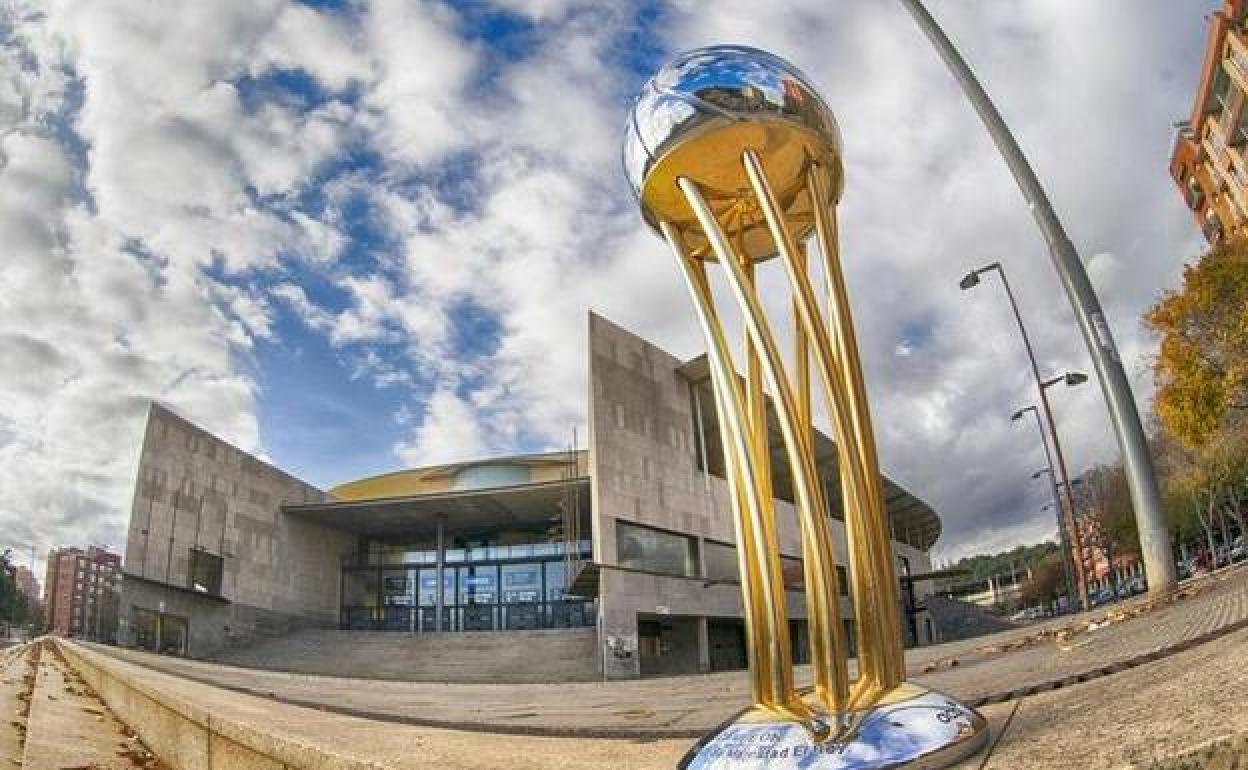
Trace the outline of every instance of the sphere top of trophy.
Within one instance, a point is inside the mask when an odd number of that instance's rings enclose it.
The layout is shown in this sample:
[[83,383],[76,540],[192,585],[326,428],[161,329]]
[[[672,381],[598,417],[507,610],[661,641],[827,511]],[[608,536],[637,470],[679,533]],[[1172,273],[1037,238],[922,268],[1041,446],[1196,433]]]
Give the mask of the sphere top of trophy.
[[[692,223],[692,213],[676,185],[676,178],[686,177],[697,183],[717,211],[726,208],[714,202],[747,198],[750,188],[742,157],[747,148],[757,152],[785,210],[804,207],[795,199],[802,196],[809,166],[816,163],[827,176],[829,194],[834,202],[841,190],[841,141],[834,116],[806,77],[797,68],[774,54],[745,46],[721,45],[684,52],[665,65],[644,85],[630,112],[623,151],[624,169],[648,223],[656,229],[660,220],[679,225]],[[808,225],[810,202],[804,205]],[[738,204],[736,218],[743,216]]]

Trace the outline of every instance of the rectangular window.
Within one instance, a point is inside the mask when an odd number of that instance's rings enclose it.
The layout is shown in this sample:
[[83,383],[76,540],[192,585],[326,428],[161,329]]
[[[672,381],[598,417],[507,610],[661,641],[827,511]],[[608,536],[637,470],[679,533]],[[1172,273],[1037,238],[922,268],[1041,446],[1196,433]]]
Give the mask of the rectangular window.
[[841,596],[849,596],[849,576],[846,567],[837,564],[836,568],[839,586],[839,591]]
[[690,577],[696,576],[696,543],[691,537],[661,531],[623,521],[617,520],[616,526],[618,561],[620,566],[652,572]]
[[219,596],[221,592],[223,565],[223,558],[203,550],[192,548],[190,552],[190,567],[188,577],[189,587],[194,591],[211,595]]
[[803,560],[781,556],[781,563],[783,584],[786,591],[799,591],[805,589],[804,574]]
[[711,580],[736,582],[740,581],[738,556],[736,546],[707,540],[703,543],[704,577]]

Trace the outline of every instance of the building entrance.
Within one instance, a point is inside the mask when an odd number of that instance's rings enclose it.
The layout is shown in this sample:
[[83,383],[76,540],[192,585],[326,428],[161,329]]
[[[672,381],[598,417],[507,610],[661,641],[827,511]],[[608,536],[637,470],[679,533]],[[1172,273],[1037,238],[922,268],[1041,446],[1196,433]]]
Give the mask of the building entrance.
[[[594,626],[596,618],[594,601],[567,596],[568,561],[564,542],[446,549],[440,588],[435,551],[398,551],[407,563],[387,565],[384,552],[369,565],[345,565],[342,570],[342,629],[421,632],[515,630]],[[590,554],[589,540],[573,544],[582,558]],[[438,622],[439,597],[442,613]]]
[[136,607],[134,613],[136,647],[151,652],[181,656],[186,656],[188,652],[187,619],[179,616],[149,610]]
[[725,671],[746,669],[748,665],[744,623],[739,619],[710,619],[708,623],[708,637],[711,671]]

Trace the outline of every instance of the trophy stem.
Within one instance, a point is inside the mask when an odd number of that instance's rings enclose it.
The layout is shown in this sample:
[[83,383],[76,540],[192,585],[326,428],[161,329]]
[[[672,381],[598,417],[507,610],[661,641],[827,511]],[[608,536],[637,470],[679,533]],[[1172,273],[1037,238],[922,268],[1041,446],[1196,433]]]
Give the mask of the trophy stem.
[[844,708],[848,683],[837,661],[846,659],[839,621],[839,594],[826,506],[809,431],[803,429],[791,384],[760,299],[748,272],[743,268],[697,185],[682,177],[678,182],[725,273],[741,313],[751,349],[759,354],[756,367],[751,368],[747,382],[761,393],[764,379],[771,392],[791,472],[803,542],[804,567],[807,577],[807,593],[811,656],[815,677],[815,696],[822,710],[835,713]]
[[[904,679],[899,646],[894,656],[888,644],[888,618],[895,614],[895,591],[892,605],[886,601],[881,589],[893,579],[891,554],[876,554],[872,544],[882,541],[887,548],[887,530],[881,517],[871,517],[871,502],[880,498],[871,494],[871,479],[878,477],[878,466],[873,466],[860,450],[863,437],[853,413],[853,381],[843,367],[844,360],[833,343],[818,308],[804,263],[804,255],[788,227],[757,153],[748,149],[743,156],[744,166],[790,279],[796,310],[806,338],[814,342],[814,351],[838,437],[850,554],[851,577],[860,634],[860,676],[855,691],[855,701],[875,698]],[[809,192],[817,216],[828,206],[826,197],[816,198],[818,187]],[[845,308],[837,308],[838,315],[844,315]]]
[[753,697],[755,704],[805,722],[811,714],[797,696],[793,681],[790,644],[772,501],[760,495],[746,421],[747,409],[702,263],[687,253],[678,229],[664,221],[660,226],[686,282],[707,346],[707,358],[724,437],[726,468],[734,516],[745,613]]
[[845,448],[856,456],[852,463],[863,470],[856,507],[860,511],[859,526],[865,527],[873,536],[850,537],[851,557],[855,563],[868,565],[875,585],[871,594],[879,609],[875,621],[867,626],[872,630],[870,637],[864,636],[862,648],[879,666],[873,671],[879,690],[889,690],[904,680],[905,670],[901,636],[895,568],[889,542],[889,533],[880,481],[880,472],[853,319],[839,253],[839,241],[835,210],[831,203],[824,177],[818,165],[812,163],[807,172],[807,190],[811,198],[815,221],[815,233],[824,261],[824,271],[828,287],[828,305],[842,379],[845,385],[853,440]]

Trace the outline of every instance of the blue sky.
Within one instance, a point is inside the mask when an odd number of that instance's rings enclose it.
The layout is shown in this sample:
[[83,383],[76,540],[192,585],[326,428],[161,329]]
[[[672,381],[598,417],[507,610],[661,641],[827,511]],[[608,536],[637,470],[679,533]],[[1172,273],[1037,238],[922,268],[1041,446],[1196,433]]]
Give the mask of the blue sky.
[[[310,3],[243,0],[186,5],[60,0],[7,6],[0,34],[0,225],[8,249],[0,276],[0,471],[0,529],[14,547],[123,542],[144,403],[158,398],[206,428],[320,486],[398,468],[490,454],[563,447],[584,425],[586,313],[594,309],[682,357],[701,352],[695,324],[667,253],[639,220],[618,163],[628,103],[646,77],[677,51],[715,42],[757,45],[787,58],[812,78],[840,121],[848,181],[841,209],[845,254],[885,469],[945,517],[939,557],[1036,541],[1054,534],[1042,485],[1029,481],[1041,448],[1007,418],[1032,396],[1008,309],[991,290],[959,293],[956,280],[970,268],[999,259],[1008,269],[1046,372],[1089,366],[1034,224],[973,114],[899,5],[868,2],[718,0],[627,4],[569,0],[510,0]],[[1173,122],[1188,113],[1204,39],[1202,8],[1156,0],[1132,4],[958,0],[933,8],[991,90],[1045,182],[1101,294],[1143,409],[1148,407],[1152,345],[1138,317],[1200,249],[1200,240],[1165,172]],[[1095,387],[1064,392],[1055,406],[1074,471],[1113,459],[1116,449]]]

